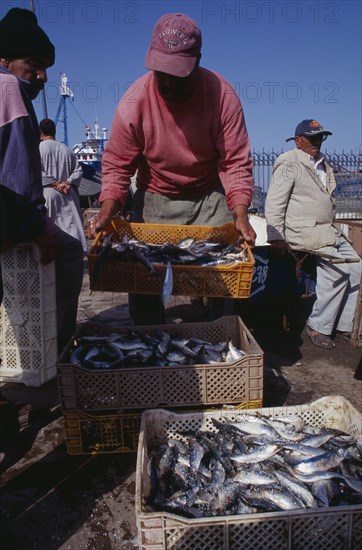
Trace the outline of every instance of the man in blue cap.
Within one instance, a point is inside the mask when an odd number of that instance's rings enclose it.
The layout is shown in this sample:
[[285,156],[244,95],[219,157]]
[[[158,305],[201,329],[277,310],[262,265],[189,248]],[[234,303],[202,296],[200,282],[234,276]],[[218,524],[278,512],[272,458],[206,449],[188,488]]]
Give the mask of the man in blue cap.
[[[297,125],[294,136],[285,141],[295,140],[296,148],[280,155],[274,164],[272,180],[267,195],[265,210],[268,238],[274,252],[281,255],[292,250],[307,250],[316,253],[317,272],[316,289],[316,299],[312,312],[307,321],[306,331],[313,344],[324,349],[333,349],[335,345],[332,339],[332,335],[346,340],[350,340],[356,308],[361,275],[361,261],[343,233],[335,224],[335,194],[336,182],[332,168],[320,152],[322,142],[332,133],[322,127],[320,123],[313,119],[306,119]],[[354,259],[354,262],[340,263],[333,263],[327,258],[332,256],[337,259],[347,260]]]

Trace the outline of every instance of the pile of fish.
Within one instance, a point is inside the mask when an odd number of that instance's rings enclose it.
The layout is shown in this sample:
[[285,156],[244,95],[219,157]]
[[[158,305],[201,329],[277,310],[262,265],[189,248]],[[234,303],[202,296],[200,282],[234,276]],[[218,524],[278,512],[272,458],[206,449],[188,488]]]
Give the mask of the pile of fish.
[[125,235],[121,238],[114,234],[110,234],[104,238],[101,244],[99,256],[115,257],[127,261],[137,261],[145,265],[152,272],[156,271],[153,264],[158,263],[167,264],[168,260],[172,265],[186,265],[209,266],[228,264],[247,260],[246,250],[240,246],[240,242],[228,244],[217,242],[210,240],[196,240],[192,238],[186,238],[175,244],[170,243],[160,244],[145,243],[145,242],[129,237]]
[[248,260],[246,249],[239,242],[226,244],[209,240],[196,240],[192,238],[186,238],[175,244],[170,243],[158,244],[146,243],[124,235],[121,239],[115,234],[110,234],[104,238],[100,246],[96,251],[98,255],[94,267],[92,278],[93,287],[95,286],[102,267],[107,259],[126,262],[138,262],[142,264],[153,274],[158,273],[153,264],[163,264],[167,266],[164,285],[163,296],[165,306],[172,291],[172,265],[205,267],[220,266],[229,266],[239,262],[243,262]]
[[153,509],[166,511],[188,517],[206,517],[257,513],[358,504],[362,504],[362,440],[338,430],[322,427],[318,429],[307,424],[300,418],[269,417],[241,414],[237,422],[212,420],[215,431],[192,430],[175,433],[165,444],[149,450],[148,472],[152,488],[148,503]]
[[84,336],[75,340],[75,349],[71,352],[70,363],[87,368],[96,369],[103,369],[130,366],[179,366],[193,364],[211,364],[223,362],[233,362],[245,356],[245,352],[236,348],[231,341],[213,343],[195,338],[183,338],[158,330],[152,335],[142,333],[131,329],[122,334],[115,333],[105,336]]

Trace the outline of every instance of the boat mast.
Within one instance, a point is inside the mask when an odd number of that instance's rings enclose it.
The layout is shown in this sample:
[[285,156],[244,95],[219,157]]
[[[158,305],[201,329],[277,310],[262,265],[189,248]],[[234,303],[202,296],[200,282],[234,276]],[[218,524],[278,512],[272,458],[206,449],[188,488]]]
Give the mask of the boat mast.
[[[66,101],[69,98],[74,98],[74,94],[67,85],[68,79],[65,73],[61,74],[61,82],[60,91],[61,97],[60,101],[55,118],[55,126],[59,121],[63,123],[63,143],[68,146],[69,145],[68,140],[67,110],[67,106]],[[59,117],[62,113],[62,118]]]

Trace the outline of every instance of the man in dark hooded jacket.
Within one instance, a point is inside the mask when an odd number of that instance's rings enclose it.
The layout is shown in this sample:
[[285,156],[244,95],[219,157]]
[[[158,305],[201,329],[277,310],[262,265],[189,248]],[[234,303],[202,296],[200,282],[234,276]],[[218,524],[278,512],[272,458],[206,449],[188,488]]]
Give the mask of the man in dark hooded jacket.
[[7,248],[22,242],[34,241],[38,246],[40,254],[40,261],[45,264],[55,259],[58,348],[63,349],[75,330],[79,294],[81,289],[83,273],[83,251],[80,242],[59,229],[47,216],[43,194],[39,145],[40,140],[38,123],[32,103],[47,82],[47,68],[54,64],[55,56],[54,47],[45,33],[39,26],[35,15],[28,10],[13,7],[0,22],[0,192],[3,204],[2,214],[2,247]]

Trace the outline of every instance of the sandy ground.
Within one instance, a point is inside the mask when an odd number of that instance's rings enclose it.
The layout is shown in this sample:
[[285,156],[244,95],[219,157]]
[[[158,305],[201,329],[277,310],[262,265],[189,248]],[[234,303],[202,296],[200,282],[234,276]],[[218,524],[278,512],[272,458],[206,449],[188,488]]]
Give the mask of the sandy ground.
[[[135,479],[136,457],[134,453],[120,454],[71,456],[67,454],[62,413],[59,402],[57,381],[53,380],[39,388],[28,388],[22,384],[2,383],[0,387],[1,457],[0,469],[1,513],[0,545],[5,550],[113,550],[138,548],[135,508]],[[264,351],[264,406],[296,405],[306,403],[327,395],[342,395],[362,412],[362,374],[361,349],[353,349],[349,344],[337,342],[334,351],[326,351],[312,346],[303,329],[304,322],[312,303],[312,298],[299,299],[291,305],[287,330],[283,329],[281,304],[277,302],[252,302],[241,301],[234,312],[240,315]],[[97,321],[107,324],[130,324],[126,295],[105,293],[90,293],[86,274],[79,309],[79,322]],[[207,309],[199,302],[173,296],[167,310],[168,322],[206,320]]]

